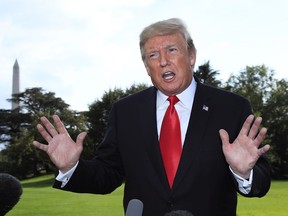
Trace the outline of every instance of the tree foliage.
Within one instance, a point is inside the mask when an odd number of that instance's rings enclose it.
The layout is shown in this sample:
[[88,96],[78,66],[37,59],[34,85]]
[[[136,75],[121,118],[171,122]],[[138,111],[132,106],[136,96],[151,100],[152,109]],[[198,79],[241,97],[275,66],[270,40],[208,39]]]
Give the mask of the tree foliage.
[[265,103],[270,96],[271,90],[274,86],[275,82],[274,75],[274,71],[270,69],[264,65],[258,66],[248,66],[237,75],[232,75],[228,80],[225,87],[228,90],[241,95],[247,98],[251,103],[254,110],[258,115],[262,115],[263,111],[262,110],[264,107]]
[[129,95],[145,89],[148,87],[146,84],[140,84],[136,85],[134,84],[129,88],[123,90],[119,88],[111,89],[107,92],[105,92],[101,99],[95,101],[89,105],[89,111],[85,113],[88,123],[89,127],[89,131],[87,139],[89,143],[88,146],[85,146],[84,151],[85,158],[90,158],[94,155],[98,145],[99,145],[104,137],[106,130],[108,122],[109,113],[114,103],[120,99]]
[[276,87],[271,90],[270,96],[267,100],[263,110],[263,116],[265,123],[268,127],[269,136],[269,140],[271,145],[270,159],[273,171],[273,177],[279,179],[288,179],[288,96],[288,81],[283,79],[276,82]]
[[268,133],[264,142],[271,145],[271,150],[266,154],[271,164],[273,178],[282,179],[287,179],[288,177],[288,118],[288,85],[287,80],[283,79],[279,81],[274,77],[274,71],[263,65],[258,66],[248,66],[237,75],[232,75],[228,80],[225,87],[228,90],[246,97],[250,101],[256,115],[263,117],[263,125],[268,128]]
[[194,74],[196,75],[196,76],[201,82],[211,86],[217,87],[221,87],[221,81],[216,78],[219,73],[217,70],[212,69],[212,68],[209,61],[208,61],[202,65],[199,66],[197,70],[196,70]]
[[32,145],[33,140],[38,140],[44,143],[46,143],[39,134],[35,126],[40,122],[40,116],[45,116],[49,118],[53,115],[56,114],[60,115],[64,122],[72,138],[82,130],[86,130],[85,120],[83,115],[69,110],[69,105],[67,104],[60,98],[55,97],[55,93],[49,92],[45,93],[42,88],[30,88],[21,93],[13,95],[11,100],[16,101],[20,103],[20,108],[17,112],[8,110],[1,110],[0,115],[1,143],[5,142],[6,148],[1,151],[1,157],[0,172],[8,172],[20,178],[24,178],[30,174],[37,175],[41,169],[45,169],[46,171],[50,171],[54,169],[54,167],[45,153],[35,149]]

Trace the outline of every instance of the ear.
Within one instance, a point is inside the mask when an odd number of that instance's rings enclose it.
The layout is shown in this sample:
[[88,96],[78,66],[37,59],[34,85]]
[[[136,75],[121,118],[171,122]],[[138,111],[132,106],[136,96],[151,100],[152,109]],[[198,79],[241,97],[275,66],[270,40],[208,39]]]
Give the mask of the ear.
[[194,68],[196,60],[196,54],[192,52],[190,54],[190,64],[192,68]]

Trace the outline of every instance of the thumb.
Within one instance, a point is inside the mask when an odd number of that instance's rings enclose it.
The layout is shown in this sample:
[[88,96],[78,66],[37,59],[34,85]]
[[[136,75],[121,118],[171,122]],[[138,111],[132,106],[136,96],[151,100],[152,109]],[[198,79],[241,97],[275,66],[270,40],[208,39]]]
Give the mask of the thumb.
[[83,142],[87,134],[87,132],[81,132],[77,137],[76,142],[77,144],[83,146]]
[[222,129],[220,129],[219,132],[220,137],[224,148],[225,146],[230,144],[229,141],[229,135],[226,130]]

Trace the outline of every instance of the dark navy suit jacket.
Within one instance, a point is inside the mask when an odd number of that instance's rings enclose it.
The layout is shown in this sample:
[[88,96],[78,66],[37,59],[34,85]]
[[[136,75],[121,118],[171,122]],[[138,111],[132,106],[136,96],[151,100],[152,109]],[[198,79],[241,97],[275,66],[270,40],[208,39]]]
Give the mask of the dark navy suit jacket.
[[[222,150],[222,145],[218,130],[224,129],[229,133],[231,142],[236,138],[247,116],[252,113],[251,105],[247,100],[240,96],[202,84],[196,79],[197,86],[189,124],[187,131],[180,163],[172,189],[169,188],[161,157],[157,133],[156,114],[156,89],[152,87],[122,99],[115,103],[110,114],[108,128],[104,139],[98,150],[97,154],[93,160],[89,161],[80,160],[79,164],[68,183],[63,189],[76,192],[104,194],[109,193],[125,182],[124,199],[124,209],[126,209],[129,201],[136,198],[142,201],[144,205],[143,216],[161,216],[172,210],[188,210],[196,216],[236,216],[237,196],[238,186],[225,160]],[[270,187],[270,170],[269,165],[265,159],[261,157],[254,168],[252,190],[247,196],[260,197],[265,195]],[[60,188],[60,183],[56,181],[53,187]]]

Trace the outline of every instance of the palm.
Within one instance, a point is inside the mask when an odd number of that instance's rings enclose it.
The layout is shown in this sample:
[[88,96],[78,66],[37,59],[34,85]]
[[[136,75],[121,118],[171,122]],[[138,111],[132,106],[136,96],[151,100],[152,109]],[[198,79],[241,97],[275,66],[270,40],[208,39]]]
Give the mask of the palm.
[[32,143],[38,148],[46,152],[49,156],[51,160],[60,171],[65,172],[72,168],[76,164],[80,157],[83,147],[83,141],[86,135],[85,132],[79,134],[76,142],[73,141],[58,116],[53,116],[54,121],[58,129],[58,132],[51,123],[44,117],[40,118],[44,127],[38,123],[37,128],[39,132],[42,136],[48,143],[48,145],[43,144],[38,142],[37,140]]
[[225,156],[227,162],[233,171],[244,178],[248,178],[250,173],[260,156],[269,150],[269,145],[265,145],[264,147],[260,148],[259,147],[264,138],[267,131],[266,128],[262,128],[259,132],[259,129],[262,119],[259,117],[255,120],[253,124],[252,123],[254,118],[251,114],[246,120],[242,127],[242,128],[239,134],[232,144],[229,143],[229,135],[225,130],[221,129],[220,131],[220,135],[222,142],[223,146],[223,152]]

